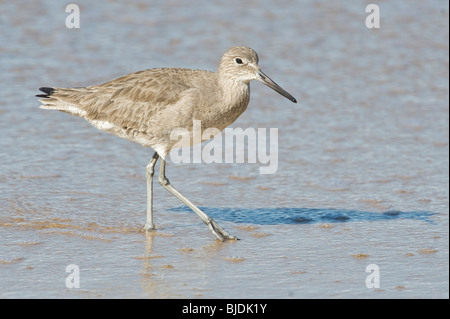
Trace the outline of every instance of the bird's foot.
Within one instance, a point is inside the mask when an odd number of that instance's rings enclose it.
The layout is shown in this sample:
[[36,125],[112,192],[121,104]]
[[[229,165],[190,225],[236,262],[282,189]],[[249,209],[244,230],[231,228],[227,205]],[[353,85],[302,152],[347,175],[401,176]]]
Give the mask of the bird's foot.
[[207,223],[206,223],[209,228],[212,232],[218,239],[222,241],[229,240],[236,240],[240,239],[230,234],[226,231],[213,220],[214,219],[209,218]]
[[152,223],[150,224],[146,223],[143,228],[142,231],[154,231],[156,229],[154,224]]

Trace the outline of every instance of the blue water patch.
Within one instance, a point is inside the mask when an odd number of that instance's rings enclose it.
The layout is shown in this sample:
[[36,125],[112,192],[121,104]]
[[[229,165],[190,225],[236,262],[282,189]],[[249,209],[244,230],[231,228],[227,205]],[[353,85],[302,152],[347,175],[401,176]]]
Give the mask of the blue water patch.
[[[401,219],[411,219],[426,222],[432,224],[436,223],[430,218],[436,213],[421,211],[413,211],[409,212],[395,211],[387,211],[383,213],[353,210],[326,208],[297,208],[285,207],[263,208],[250,209],[240,208],[226,208],[198,207],[212,218],[219,220],[224,220],[237,223],[246,223],[264,225],[291,224],[326,223],[360,222],[365,221],[381,221]],[[182,206],[170,209],[172,211],[191,211],[187,206]]]

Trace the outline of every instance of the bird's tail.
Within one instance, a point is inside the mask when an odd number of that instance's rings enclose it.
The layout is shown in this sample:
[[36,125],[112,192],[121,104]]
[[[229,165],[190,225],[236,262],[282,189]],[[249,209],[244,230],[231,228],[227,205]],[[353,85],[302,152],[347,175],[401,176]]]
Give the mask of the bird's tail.
[[69,113],[77,116],[84,117],[86,111],[82,109],[80,104],[77,101],[76,96],[82,88],[78,89],[76,88],[70,89],[60,88],[44,87],[40,87],[39,90],[45,93],[36,95],[41,103],[40,108],[43,109],[57,110]]
[[48,87],[41,87],[38,89],[46,94],[41,94],[35,96],[37,97],[48,98],[55,90],[54,88]]

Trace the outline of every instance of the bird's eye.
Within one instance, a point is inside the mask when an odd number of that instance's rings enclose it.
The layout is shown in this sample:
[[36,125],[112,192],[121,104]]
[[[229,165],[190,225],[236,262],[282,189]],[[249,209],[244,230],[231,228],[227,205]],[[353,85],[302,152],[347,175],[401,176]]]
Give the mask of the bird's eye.
[[238,64],[243,64],[243,63],[242,59],[238,58],[235,58],[235,62]]

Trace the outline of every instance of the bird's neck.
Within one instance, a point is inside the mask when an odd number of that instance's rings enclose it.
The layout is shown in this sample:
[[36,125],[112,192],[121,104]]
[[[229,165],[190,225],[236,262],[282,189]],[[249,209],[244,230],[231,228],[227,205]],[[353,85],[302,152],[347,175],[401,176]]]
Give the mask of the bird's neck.
[[221,99],[219,103],[215,104],[215,106],[217,109],[216,115],[220,117],[219,124],[215,121],[215,125],[221,130],[233,123],[246,109],[249,102],[250,90],[249,83],[239,82],[228,79],[224,79],[222,78],[218,85],[220,92]]
[[218,76],[218,85],[220,89],[223,103],[223,107],[229,108],[244,107],[244,110],[249,102],[250,91],[250,87],[248,81],[247,83],[223,76]]

